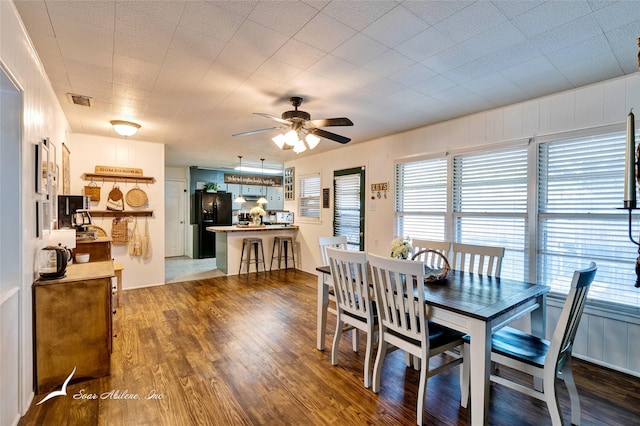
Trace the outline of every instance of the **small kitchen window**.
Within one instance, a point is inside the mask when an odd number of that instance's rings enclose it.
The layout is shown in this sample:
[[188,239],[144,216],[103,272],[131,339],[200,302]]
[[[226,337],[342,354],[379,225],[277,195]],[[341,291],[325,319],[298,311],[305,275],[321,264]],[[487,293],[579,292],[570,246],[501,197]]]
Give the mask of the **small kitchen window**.
[[320,220],[321,199],[320,174],[315,174],[299,178],[298,184],[298,209],[300,218],[316,221]]

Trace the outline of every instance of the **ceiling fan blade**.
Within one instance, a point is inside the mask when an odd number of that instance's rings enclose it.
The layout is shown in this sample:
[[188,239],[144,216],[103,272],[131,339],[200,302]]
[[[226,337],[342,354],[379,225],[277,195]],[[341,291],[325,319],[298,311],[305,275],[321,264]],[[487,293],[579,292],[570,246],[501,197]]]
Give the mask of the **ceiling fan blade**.
[[312,133],[319,137],[321,137],[335,141],[339,143],[344,144],[348,143],[351,139],[337,134],[320,129],[315,128],[317,129],[313,129],[310,133]]
[[272,128],[268,128],[256,130],[245,132],[234,134],[231,136],[246,136],[250,135],[255,134],[266,132],[277,129],[282,128],[280,127],[270,127]]
[[317,127],[342,126],[353,126],[353,122],[349,119],[345,117],[338,118],[321,119],[313,120],[308,121],[314,126]]
[[274,120],[287,125],[291,125],[291,122],[287,120],[269,114],[263,113],[254,113],[252,114],[257,115]]

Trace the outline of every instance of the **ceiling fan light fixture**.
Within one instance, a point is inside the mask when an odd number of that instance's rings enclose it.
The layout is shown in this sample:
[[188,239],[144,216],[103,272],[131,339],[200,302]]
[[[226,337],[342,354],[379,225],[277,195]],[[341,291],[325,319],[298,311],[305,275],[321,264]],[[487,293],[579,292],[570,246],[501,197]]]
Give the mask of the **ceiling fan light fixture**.
[[319,143],[320,142],[320,138],[310,133],[306,135],[305,140],[311,150],[315,148]]
[[279,149],[282,149],[285,144],[286,139],[284,135],[285,134],[279,134],[272,138],[273,142],[277,145]]
[[136,134],[141,125],[133,122],[121,120],[112,120],[110,122],[115,132],[122,136],[127,137],[132,136]]
[[285,142],[287,145],[295,147],[299,140],[298,133],[294,130],[290,130],[284,134]]
[[294,146],[293,149],[295,153],[299,153],[303,152],[307,149],[303,141],[302,140],[298,140]]

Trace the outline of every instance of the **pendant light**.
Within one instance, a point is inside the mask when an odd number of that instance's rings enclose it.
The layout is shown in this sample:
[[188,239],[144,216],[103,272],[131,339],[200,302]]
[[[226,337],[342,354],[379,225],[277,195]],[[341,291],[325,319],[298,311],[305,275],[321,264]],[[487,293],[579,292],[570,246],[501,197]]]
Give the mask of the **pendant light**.
[[234,200],[234,203],[244,204],[246,201],[242,194],[243,190],[243,186],[242,184],[243,180],[242,169],[242,156],[238,156],[240,163],[240,182],[241,180],[240,187],[240,191],[238,195]]
[[261,158],[262,165],[261,168],[261,178],[262,182],[261,183],[263,184],[261,187],[261,197],[257,200],[257,204],[265,205],[269,202],[267,200],[262,193],[264,191],[262,191],[264,187],[264,183],[263,178],[264,180],[264,158]]

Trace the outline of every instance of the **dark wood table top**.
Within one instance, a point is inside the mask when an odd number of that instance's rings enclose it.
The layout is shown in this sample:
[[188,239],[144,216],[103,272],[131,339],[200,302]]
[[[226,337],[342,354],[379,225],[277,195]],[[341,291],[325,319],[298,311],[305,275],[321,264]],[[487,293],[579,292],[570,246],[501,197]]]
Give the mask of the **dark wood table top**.
[[[490,321],[508,311],[548,292],[549,286],[503,278],[499,278],[459,271],[451,270],[445,280],[425,284],[425,298],[427,303],[432,306],[441,308],[485,321]],[[330,266],[320,266],[315,270],[330,275]]]

